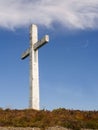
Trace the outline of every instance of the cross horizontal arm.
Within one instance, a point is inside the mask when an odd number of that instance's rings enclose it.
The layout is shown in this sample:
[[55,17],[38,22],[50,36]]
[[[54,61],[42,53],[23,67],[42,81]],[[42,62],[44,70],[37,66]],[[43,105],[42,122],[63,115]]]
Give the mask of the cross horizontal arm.
[[42,46],[46,43],[50,42],[49,41],[49,36],[47,35],[46,34],[43,38],[36,43],[35,43],[33,48],[35,49],[33,50],[36,50]]
[[22,60],[26,58],[28,55],[29,57],[30,51],[30,49],[28,49],[22,54],[21,58]]

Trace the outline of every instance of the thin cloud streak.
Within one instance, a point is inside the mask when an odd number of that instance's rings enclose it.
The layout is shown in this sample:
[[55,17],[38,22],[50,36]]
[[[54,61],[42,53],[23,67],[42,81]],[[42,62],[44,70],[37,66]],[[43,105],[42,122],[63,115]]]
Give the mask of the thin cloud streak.
[[72,1],[66,0],[58,0],[54,1],[50,0],[36,0],[38,1],[30,0],[11,0],[5,1],[7,0],[1,0],[0,3],[0,27],[11,29],[19,27],[26,26],[32,23],[40,24],[45,26],[47,27],[51,27],[55,21],[56,22],[69,29],[98,29],[98,0],[70,0]]

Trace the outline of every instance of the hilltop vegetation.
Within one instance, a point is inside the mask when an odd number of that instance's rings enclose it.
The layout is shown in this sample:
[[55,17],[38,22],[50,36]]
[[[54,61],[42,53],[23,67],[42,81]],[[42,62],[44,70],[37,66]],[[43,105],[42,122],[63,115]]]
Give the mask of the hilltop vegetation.
[[98,111],[88,111],[72,110],[68,110],[63,108],[59,108],[52,111],[44,110],[40,110],[40,111],[29,109],[22,110],[18,110],[4,109],[6,110],[0,109],[0,126],[24,127],[36,127],[43,128],[43,129],[48,127],[55,126],[60,126],[70,128],[77,130],[79,130],[81,128],[87,128],[94,129],[98,129]]

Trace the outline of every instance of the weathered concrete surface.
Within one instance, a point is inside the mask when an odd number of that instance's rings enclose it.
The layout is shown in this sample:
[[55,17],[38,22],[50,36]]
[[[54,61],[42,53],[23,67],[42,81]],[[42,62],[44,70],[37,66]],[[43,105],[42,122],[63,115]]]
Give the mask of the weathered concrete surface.
[[38,29],[36,25],[32,24],[30,30],[30,48],[28,49],[23,53],[21,58],[24,59],[29,56],[30,56],[30,99],[29,104],[31,105],[28,107],[34,109],[39,110],[40,108],[40,106],[39,103],[40,105],[39,101],[40,103],[39,94],[39,74],[38,59],[38,49],[42,46],[49,41],[49,37],[48,35],[44,35],[46,36],[42,39],[38,41]]

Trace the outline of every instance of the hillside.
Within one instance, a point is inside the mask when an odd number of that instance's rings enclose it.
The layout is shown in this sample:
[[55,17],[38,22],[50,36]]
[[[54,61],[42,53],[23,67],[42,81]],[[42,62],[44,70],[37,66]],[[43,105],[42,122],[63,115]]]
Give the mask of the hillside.
[[2,127],[6,126],[15,127],[36,127],[43,128],[43,129],[48,127],[59,126],[70,128],[77,130],[79,130],[81,128],[87,128],[94,129],[98,129],[98,111],[87,111],[73,110],[69,110],[62,108],[56,109],[51,111],[45,110],[41,110],[39,111],[30,109],[20,110],[15,110],[7,109],[3,110],[1,107],[0,112],[0,126]]

